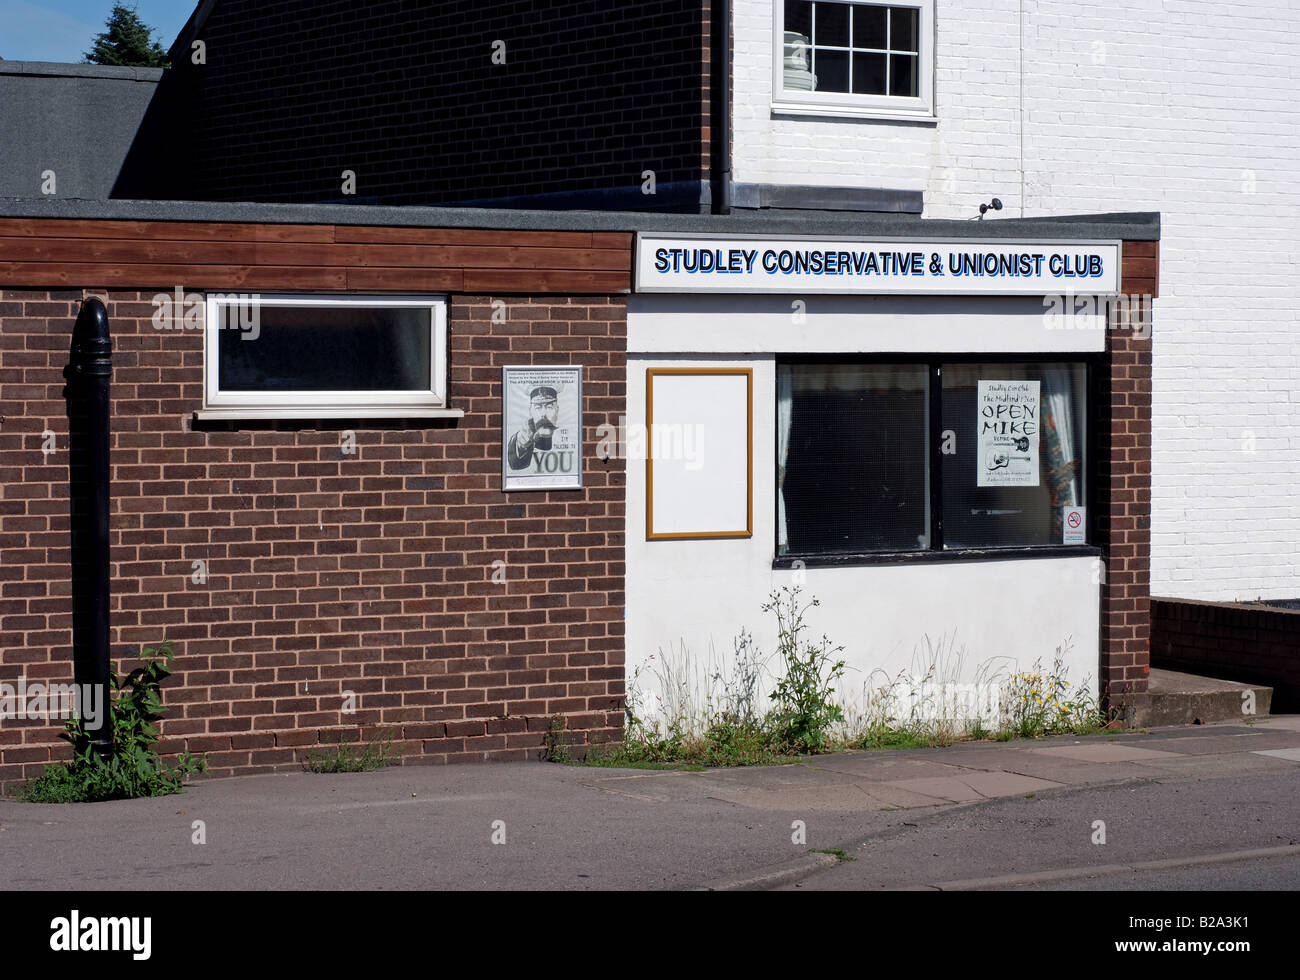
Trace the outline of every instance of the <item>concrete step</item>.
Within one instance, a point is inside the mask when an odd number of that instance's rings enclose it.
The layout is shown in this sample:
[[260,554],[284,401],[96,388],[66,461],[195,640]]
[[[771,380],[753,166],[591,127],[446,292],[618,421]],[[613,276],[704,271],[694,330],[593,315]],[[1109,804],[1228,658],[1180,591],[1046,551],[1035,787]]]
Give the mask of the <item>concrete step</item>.
[[1154,668],[1150,671],[1147,703],[1140,708],[1134,720],[1138,727],[1152,727],[1242,720],[1252,717],[1246,692],[1254,692],[1253,717],[1269,715],[1273,688]]

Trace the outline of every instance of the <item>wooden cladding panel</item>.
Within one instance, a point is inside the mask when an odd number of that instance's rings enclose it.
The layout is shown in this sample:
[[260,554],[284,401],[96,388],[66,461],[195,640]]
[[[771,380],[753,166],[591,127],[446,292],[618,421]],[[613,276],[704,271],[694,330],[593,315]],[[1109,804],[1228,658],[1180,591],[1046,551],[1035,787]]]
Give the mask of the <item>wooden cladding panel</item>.
[[0,237],[0,261],[47,262],[124,262],[132,264],[263,265],[321,267],[376,267],[421,269],[476,268],[619,271],[628,267],[628,255],[611,249],[467,245],[462,246],[327,244],[293,243],[174,242],[101,240]]
[[204,222],[189,222],[14,218],[0,218],[0,236],[52,237],[171,241],[254,241],[333,242],[335,227],[331,225],[274,225]]
[[627,291],[628,273],[592,271],[521,270],[507,269],[465,269],[463,290],[470,293],[491,292],[515,292],[595,294],[606,294]]
[[1121,291],[1130,295],[1148,295],[1158,298],[1159,272],[1159,241],[1124,241],[1122,249],[1121,278]]
[[[623,293],[631,291],[633,235],[625,232],[568,232],[394,227],[0,218],[0,284],[13,287],[94,286],[150,289],[178,285],[195,289],[444,290],[563,293]],[[1122,265],[1122,290],[1127,293],[1158,295],[1159,242],[1125,241]]]
[[[535,247],[580,248],[592,247],[594,234],[589,232],[525,231],[502,231],[482,229],[441,229],[406,227],[336,226],[333,241],[339,243],[489,245],[499,244],[508,238],[511,242]],[[623,248],[631,248],[631,233],[623,233],[626,240]],[[618,247],[615,243],[594,246],[601,248]]]
[[631,291],[632,235],[628,233],[561,232],[176,222],[88,221],[66,219],[0,219],[0,283],[7,286],[110,286],[116,288],[161,288],[176,285],[198,289],[446,291],[489,290],[496,292],[615,293]]
[[231,290],[346,290],[347,269],[329,268],[215,265],[207,266],[183,265],[132,265],[111,263],[56,263],[0,262],[0,282],[9,287],[45,286],[66,288],[169,289],[176,283],[186,289]]

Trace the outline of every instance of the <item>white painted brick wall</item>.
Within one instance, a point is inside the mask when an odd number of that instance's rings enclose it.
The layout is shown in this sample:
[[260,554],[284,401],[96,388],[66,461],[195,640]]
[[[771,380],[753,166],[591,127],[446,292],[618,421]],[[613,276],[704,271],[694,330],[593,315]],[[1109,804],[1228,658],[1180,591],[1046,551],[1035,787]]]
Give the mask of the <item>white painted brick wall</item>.
[[1300,598],[1300,323],[1296,313],[1300,276],[1300,8],[1296,0],[1091,0],[936,0],[936,123],[771,116],[772,0],[735,0],[735,181],[922,189],[927,217],[971,217],[993,195],[1005,202],[1004,216],[1155,210],[1162,213],[1161,295],[1154,305],[1153,593],[1205,599]]

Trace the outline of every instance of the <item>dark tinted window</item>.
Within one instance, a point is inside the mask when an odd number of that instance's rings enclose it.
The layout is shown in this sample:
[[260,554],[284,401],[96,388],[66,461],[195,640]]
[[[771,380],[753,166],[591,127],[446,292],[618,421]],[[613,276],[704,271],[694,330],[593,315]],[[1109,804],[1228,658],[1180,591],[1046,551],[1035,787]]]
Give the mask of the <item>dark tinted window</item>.
[[942,455],[943,477],[942,500],[944,548],[996,547],[1062,544],[1063,508],[1084,504],[1084,450],[1086,442],[1086,368],[1079,364],[986,363],[942,366],[942,414],[944,430],[953,433],[954,453]]
[[781,364],[778,374],[778,546],[781,553],[859,552],[925,549],[929,544],[927,461],[928,371],[924,365]]
[[[333,308],[260,306],[255,329],[242,320],[238,329],[225,328],[218,330],[219,384],[222,391],[428,391],[431,386],[431,311],[426,308],[365,307],[351,304]],[[236,323],[233,312],[228,323]]]

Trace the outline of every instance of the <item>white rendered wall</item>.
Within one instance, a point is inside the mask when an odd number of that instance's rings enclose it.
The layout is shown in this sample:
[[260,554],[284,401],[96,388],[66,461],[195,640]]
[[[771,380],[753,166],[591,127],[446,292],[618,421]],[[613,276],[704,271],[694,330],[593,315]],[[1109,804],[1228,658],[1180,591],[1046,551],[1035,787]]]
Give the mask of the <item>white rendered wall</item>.
[[[958,334],[943,314],[947,300],[915,298],[884,303],[869,297],[837,298],[838,314],[811,319],[800,349],[787,345],[791,298],[632,296],[629,309],[628,424],[645,425],[645,380],[647,367],[748,367],[754,370],[753,538],[746,539],[647,541],[645,529],[645,468],[643,459],[629,459],[627,469],[626,552],[626,637],[628,674],[644,692],[657,693],[655,669],[666,657],[679,669],[688,659],[696,669],[730,659],[733,639],[742,627],[752,632],[762,652],[775,649],[775,621],[759,609],[773,590],[795,582],[795,571],[772,569],[775,548],[775,350],[820,349],[848,352],[878,349],[968,350],[962,338],[973,332],[990,351],[1035,350],[1042,305],[1037,300],[989,303],[984,322],[968,313]],[[1065,661],[1070,682],[1097,681],[1099,656],[1099,590],[1094,558],[1070,558],[866,566],[804,569],[803,594],[821,601],[810,617],[812,639],[823,633],[842,646],[848,667],[844,689],[850,700],[859,699],[864,683],[875,687],[904,670],[923,676],[925,640],[965,653],[961,664],[949,659],[950,681],[972,683],[979,671],[1029,669],[1037,659],[1050,668],[1057,646],[1070,641]],[[666,345],[732,350],[742,323],[752,354],[665,353]],[[1060,350],[1094,350],[1095,330],[1064,330]],[[874,347],[897,330],[909,330],[909,343],[902,347]],[[897,323],[900,302],[911,306],[911,323]]]
[[734,180],[741,182],[922,189],[927,217],[975,217],[979,203],[999,196],[1008,216],[1148,210],[1161,212],[1160,293],[1154,317],[1152,589],[1155,594],[1219,600],[1300,597],[1300,511],[1295,502],[1300,476],[1300,324],[1295,300],[1300,242],[1300,2],[1271,0],[1250,3],[1195,0],[936,0],[936,123],[778,116],[771,114],[773,0],[737,0],[735,7]]
[[941,297],[720,295],[635,294],[628,297],[628,352],[666,352],[707,351],[712,354],[765,352],[788,353],[898,353],[1097,352],[1105,350],[1105,316],[1080,307],[1079,313],[1068,307],[1051,316],[1039,297]]

